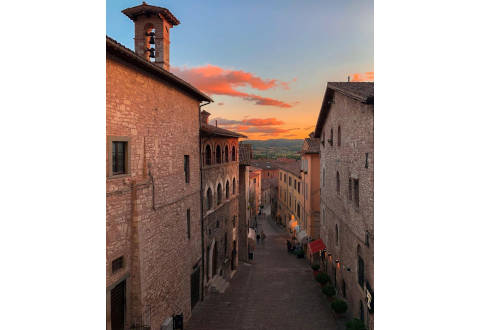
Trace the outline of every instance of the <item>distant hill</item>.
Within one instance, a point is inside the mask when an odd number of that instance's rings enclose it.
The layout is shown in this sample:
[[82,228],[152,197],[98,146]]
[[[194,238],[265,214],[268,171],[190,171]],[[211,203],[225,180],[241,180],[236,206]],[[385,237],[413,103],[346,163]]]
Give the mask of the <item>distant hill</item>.
[[268,140],[245,140],[240,143],[251,144],[253,149],[254,158],[268,158],[272,159],[281,158],[291,158],[300,159],[299,153],[302,147],[304,139],[272,139]]

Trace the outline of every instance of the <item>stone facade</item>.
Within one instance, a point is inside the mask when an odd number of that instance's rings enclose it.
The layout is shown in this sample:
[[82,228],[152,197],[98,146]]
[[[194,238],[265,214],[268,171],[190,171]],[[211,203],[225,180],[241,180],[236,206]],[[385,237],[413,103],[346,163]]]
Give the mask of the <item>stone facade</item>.
[[[106,80],[106,285],[107,330],[145,325],[158,330],[161,324],[174,314],[183,314],[186,321],[190,318],[192,305],[192,275],[202,269],[201,193],[199,130],[199,103],[212,100],[180,79],[152,64],[142,57],[107,37]],[[117,144],[123,144],[125,149],[124,156],[112,158]],[[120,161],[124,166],[124,170],[115,172],[114,168]]]
[[[348,302],[349,308],[348,314],[352,317],[363,319],[370,329],[373,329],[373,310],[368,310],[368,295],[373,297],[374,281],[373,273],[374,259],[373,197],[374,151],[373,118],[373,83],[329,83],[316,129],[315,137],[321,139],[320,187],[321,189],[320,202],[321,222],[320,235],[327,247],[323,265],[337,288],[338,294]],[[366,91],[363,99],[358,96],[362,91]],[[364,276],[359,276],[363,264]]]
[[249,203],[249,174],[251,155],[251,145],[240,144],[239,147],[240,151],[239,158],[240,163],[239,166],[239,217],[238,231],[239,235],[238,244],[239,245],[238,252],[238,257],[240,261],[248,261],[248,230],[251,225],[250,220]]
[[249,199],[250,213],[250,217],[254,217],[259,214],[260,208],[262,201],[261,189],[262,185],[261,181],[262,179],[261,173],[261,169],[256,168],[254,167],[250,167],[249,171]]
[[[278,189],[278,205],[277,216],[283,225],[288,228],[289,231],[292,235],[301,231],[306,231],[306,221],[304,205],[305,202],[304,189],[301,184],[302,178],[300,161],[293,161],[279,164]],[[299,230],[295,230],[294,226],[289,225],[291,220],[299,225]]]
[[239,150],[238,139],[242,135],[220,129],[208,124],[208,113],[203,110],[202,115],[201,137],[202,159],[202,183],[205,267],[203,274],[203,286],[207,289],[216,275],[221,276],[225,279],[229,279],[238,265],[239,238],[239,215],[240,177],[238,151]]

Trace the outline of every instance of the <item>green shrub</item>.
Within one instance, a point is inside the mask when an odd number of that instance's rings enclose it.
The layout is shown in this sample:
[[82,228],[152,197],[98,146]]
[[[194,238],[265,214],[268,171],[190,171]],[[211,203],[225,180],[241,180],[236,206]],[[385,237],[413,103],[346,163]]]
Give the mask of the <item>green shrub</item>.
[[336,293],[335,287],[330,284],[328,285],[326,285],[322,290],[322,291],[327,297],[331,297],[335,295]]
[[334,313],[342,314],[346,312],[348,308],[347,303],[343,300],[339,299],[335,299],[331,304],[331,308],[336,312]]
[[359,319],[354,318],[354,319],[348,322],[347,321],[346,328],[348,330],[366,330],[366,328],[363,322]]
[[330,282],[330,278],[327,273],[322,272],[318,274],[317,273],[316,280],[321,284],[325,284],[329,282]]
[[313,264],[311,267],[314,271],[318,271],[320,267],[321,266],[317,264]]

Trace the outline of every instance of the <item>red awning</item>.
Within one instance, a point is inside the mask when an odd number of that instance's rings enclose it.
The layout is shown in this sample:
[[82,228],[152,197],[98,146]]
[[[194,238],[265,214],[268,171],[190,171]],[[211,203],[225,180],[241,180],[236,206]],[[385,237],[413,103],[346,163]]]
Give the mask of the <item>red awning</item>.
[[326,248],[326,246],[322,240],[323,239],[318,239],[310,243],[309,244],[310,252],[313,253],[319,252],[320,251]]

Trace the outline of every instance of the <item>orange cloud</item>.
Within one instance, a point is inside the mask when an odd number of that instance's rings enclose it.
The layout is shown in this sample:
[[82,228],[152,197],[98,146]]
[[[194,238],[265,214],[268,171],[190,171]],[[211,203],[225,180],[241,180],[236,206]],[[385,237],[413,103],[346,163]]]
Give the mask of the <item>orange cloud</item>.
[[289,108],[293,105],[279,100],[260,96],[239,91],[237,88],[242,87],[250,87],[262,91],[279,87],[285,89],[289,89],[289,83],[276,80],[277,79],[263,79],[248,72],[240,70],[229,70],[213,65],[208,64],[204,66],[189,68],[185,67],[181,68],[177,67],[172,68],[171,71],[175,74],[189,82],[207,94],[224,95],[243,98],[245,100],[253,102],[258,105],[274,106],[278,107]]
[[353,73],[351,81],[354,82],[359,82],[374,81],[374,72],[366,72],[364,73]]
[[217,117],[219,118],[214,118],[210,120],[212,121],[216,121],[218,124],[227,126],[238,125],[242,125],[246,127],[251,126],[263,126],[282,125],[285,123],[284,122],[275,118],[254,118],[239,120],[231,120],[223,118]]

